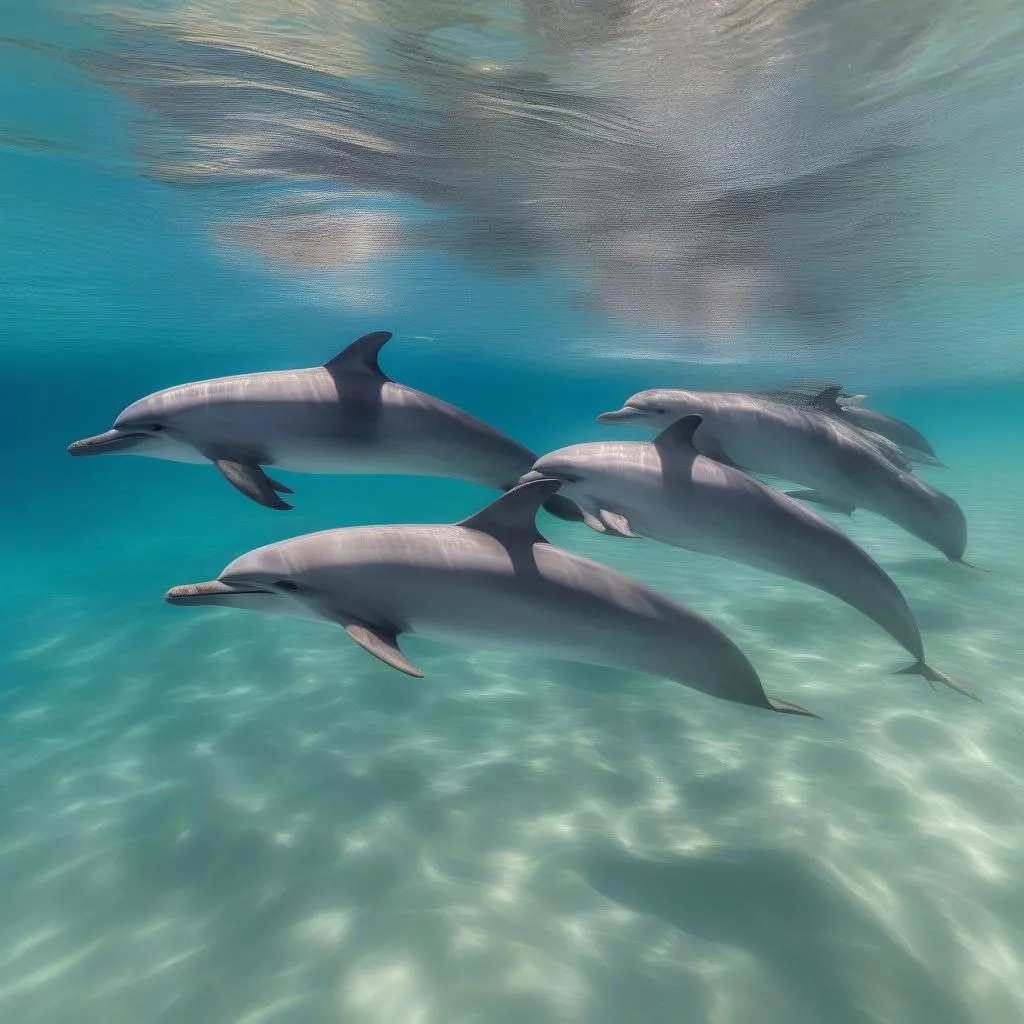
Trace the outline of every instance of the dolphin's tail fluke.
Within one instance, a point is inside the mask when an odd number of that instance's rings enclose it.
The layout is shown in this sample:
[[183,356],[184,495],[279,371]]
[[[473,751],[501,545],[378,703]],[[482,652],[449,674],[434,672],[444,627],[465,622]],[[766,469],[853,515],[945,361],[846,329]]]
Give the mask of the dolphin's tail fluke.
[[771,709],[781,713],[797,715],[809,717],[820,720],[820,716],[794,703],[780,700],[774,698],[768,697],[768,703]]
[[923,661],[919,661],[895,673],[908,675],[917,674],[922,676],[931,683],[940,683],[964,695],[981,704],[981,698],[969,688],[929,665]]

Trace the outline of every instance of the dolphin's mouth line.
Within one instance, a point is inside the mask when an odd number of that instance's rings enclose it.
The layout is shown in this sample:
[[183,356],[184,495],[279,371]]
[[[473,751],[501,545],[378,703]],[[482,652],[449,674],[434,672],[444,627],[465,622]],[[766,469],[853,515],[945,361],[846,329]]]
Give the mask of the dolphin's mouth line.
[[145,431],[128,431],[114,428],[98,435],[78,440],[69,445],[67,449],[68,454],[75,456],[98,454],[115,451],[125,448],[129,448],[137,441],[151,436]]
[[642,418],[643,414],[640,410],[627,405],[619,410],[602,413],[595,419],[599,423],[609,423],[628,422]]
[[224,583],[218,579],[205,582],[181,585],[170,588],[164,595],[164,600],[171,604],[178,605],[212,603],[223,603],[233,597],[241,597],[257,594],[273,594],[273,591],[254,583]]

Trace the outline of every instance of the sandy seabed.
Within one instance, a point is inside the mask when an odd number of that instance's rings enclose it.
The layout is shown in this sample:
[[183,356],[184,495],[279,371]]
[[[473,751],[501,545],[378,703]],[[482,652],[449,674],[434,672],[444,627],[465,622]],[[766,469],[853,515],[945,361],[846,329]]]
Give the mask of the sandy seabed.
[[[20,614],[0,707],[0,1018],[13,1024],[728,1024],[1011,1024],[1024,1018],[1024,711],[1021,624],[1024,619],[1024,480],[977,461],[940,479],[967,506],[973,530],[968,555],[996,572],[962,570],[865,512],[849,528],[904,588],[921,624],[931,662],[980,691],[982,706],[914,677],[891,676],[908,658],[883,632],[831,598],[764,574],[645,542],[615,542],[558,522],[544,524],[549,537],[663,587],[722,626],[755,662],[769,692],[822,714],[820,723],[724,704],[660,679],[515,655],[460,651],[411,639],[404,647],[428,678],[416,681],[385,669],[331,627],[218,610],[172,609],[158,602],[121,616],[97,598],[37,595]],[[165,540],[135,556],[175,562]]]

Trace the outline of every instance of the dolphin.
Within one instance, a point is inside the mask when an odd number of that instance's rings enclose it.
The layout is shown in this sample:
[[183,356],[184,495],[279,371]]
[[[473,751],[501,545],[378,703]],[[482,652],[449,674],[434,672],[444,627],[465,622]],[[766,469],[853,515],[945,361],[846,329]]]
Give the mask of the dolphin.
[[556,480],[538,480],[519,485],[479,512],[454,525],[400,525],[342,528],[302,536],[253,550],[231,562],[215,581],[174,587],[164,597],[171,605],[223,605],[317,618],[342,626],[359,645],[387,664],[414,677],[423,675],[401,652],[397,637],[407,633],[476,648],[517,650],[659,675],[725,700],[786,713],[817,717],[797,705],[767,697],[754,667],[726,635],[702,617],[653,590],[606,567],[549,544],[535,527],[536,510],[560,488]]
[[600,533],[651,538],[667,544],[734,560],[809,585],[834,596],[867,616],[893,637],[915,660],[902,674],[918,673],[931,682],[940,682],[977,700],[976,695],[926,663],[922,639],[914,616],[899,588],[874,560],[839,529],[801,503],[745,473],[700,455],[694,443],[702,421],[700,415],[688,415],[672,423],[651,442],[618,441],[577,444],[542,456],[523,480],[553,478],[562,482],[561,491],[581,509],[587,524]]
[[927,438],[909,423],[864,405],[867,395],[847,395],[841,385],[796,381],[777,390],[765,393],[766,397],[808,406],[838,417],[860,428],[882,436],[898,446],[912,462],[933,467],[944,467]]
[[[245,374],[179,385],[144,397],[123,410],[110,431],[72,443],[67,452],[76,456],[124,452],[181,462],[212,462],[229,483],[251,499],[269,508],[286,510],[292,507],[279,496],[294,492],[265,473],[265,465],[311,473],[376,473],[458,477],[507,491],[530,468],[537,457],[525,447],[470,414],[432,396],[392,381],[380,368],[377,356],[392,334],[380,330],[361,337],[321,367]],[[565,499],[554,494],[547,510],[564,519],[579,520],[579,515]]]
[[951,561],[962,563],[967,540],[966,519],[958,503],[909,471],[909,463],[894,443],[815,409],[745,393],[658,389],[635,393],[620,410],[599,415],[598,422],[639,424],[660,430],[672,421],[694,413],[704,420],[694,442],[701,454],[734,467],[798,483],[809,489],[787,492],[792,496],[849,514],[861,506],[895,522],[907,532],[938,549]]

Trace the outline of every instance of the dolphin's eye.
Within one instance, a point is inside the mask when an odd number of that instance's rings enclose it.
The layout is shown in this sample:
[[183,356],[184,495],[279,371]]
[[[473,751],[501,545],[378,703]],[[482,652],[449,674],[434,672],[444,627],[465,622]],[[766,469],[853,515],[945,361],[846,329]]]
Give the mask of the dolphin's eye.
[[658,415],[666,415],[668,411],[664,408],[656,407],[653,411]]
[[154,432],[158,432],[165,429],[162,424],[155,424],[150,427],[150,430]]
[[275,582],[274,586],[287,591],[296,591],[299,589],[298,584],[290,580],[279,580]]

